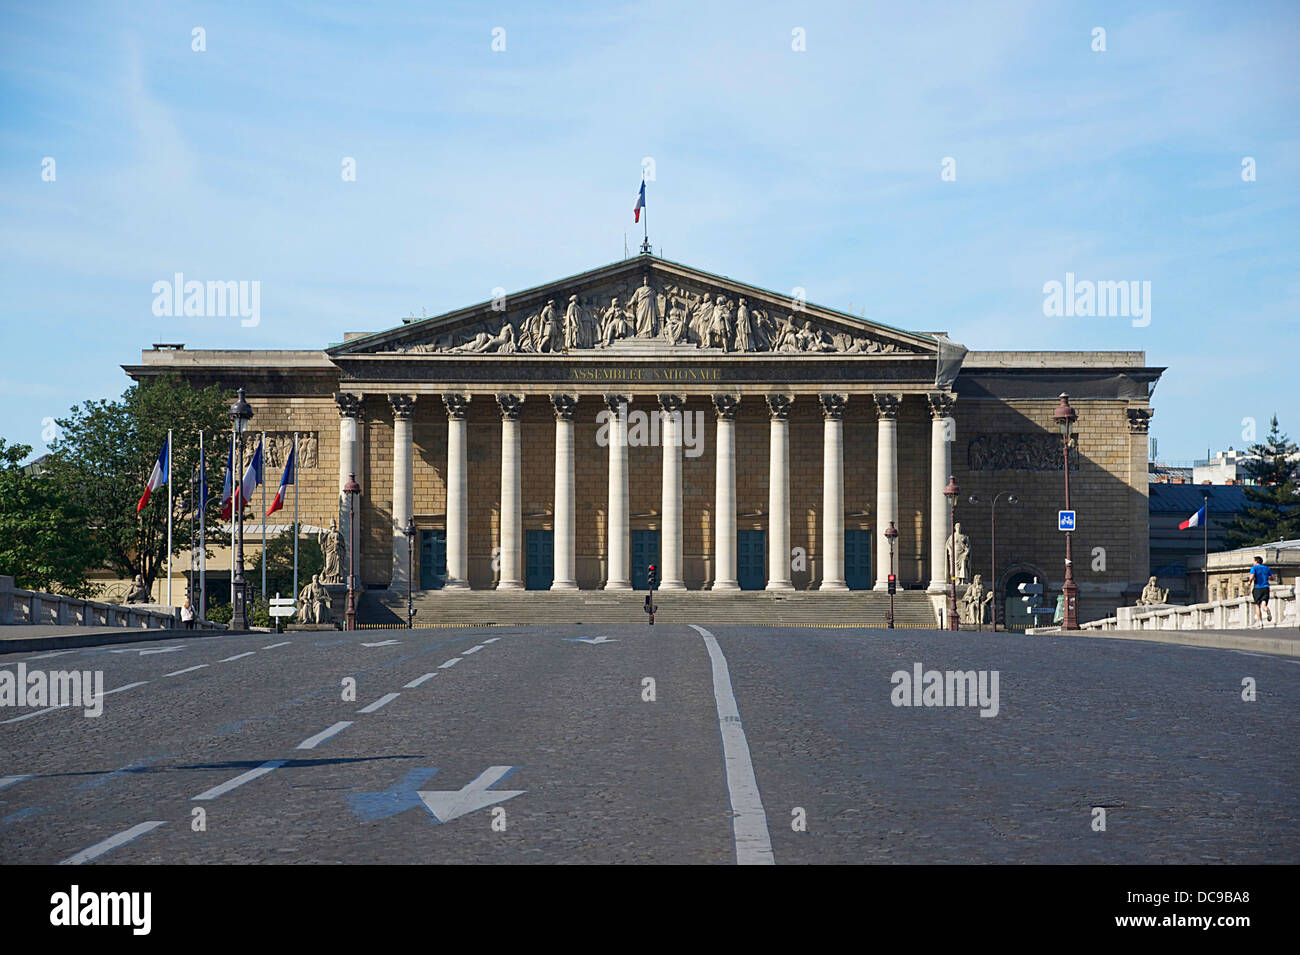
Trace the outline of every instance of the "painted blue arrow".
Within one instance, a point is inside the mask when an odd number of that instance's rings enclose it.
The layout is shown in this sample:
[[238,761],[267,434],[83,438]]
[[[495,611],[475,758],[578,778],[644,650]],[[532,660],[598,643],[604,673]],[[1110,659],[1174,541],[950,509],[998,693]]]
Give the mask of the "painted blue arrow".
[[360,793],[349,796],[350,808],[354,815],[367,822],[389,818],[413,808],[423,806],[423,801],[416,791],[438,772],[438,768],[423,768],[408,771],[401,780],[383,792]]

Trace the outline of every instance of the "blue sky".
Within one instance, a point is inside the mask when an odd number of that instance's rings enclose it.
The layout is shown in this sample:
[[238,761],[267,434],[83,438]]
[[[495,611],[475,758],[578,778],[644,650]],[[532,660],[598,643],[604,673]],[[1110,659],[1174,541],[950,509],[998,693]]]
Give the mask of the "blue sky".
[[[1294,360],[1300,316],[1300,10],[1295,3],[825,3],[189,3],[73,4],[5,4],[0,16],[0,380],[4,438],[44,449],[42,421],[87,398],[119,395],[128,383],[120,368],[156,340],[197,348],[300,348],[430,315],[614,261],[640,241],[630,213],[645,156],[655,159],[648,199],[652,242],[666,257],[781,292],[802,286],[810,300],[918,331],[944,330],[972,348],[1142,350],[1167,371],[1153,398],[1161,459],[1188,459],[1243,442],[1241,419],[1278,417],[1300,438],[1300,396]],[[152,284],[179,272],[192,279],[260,281],[261,323],[248,329],[235,317],[155,317]],[[1124,317],[1044,317],[1043,286],[1070,273],[1094,281],[1150,281],[1152,321],[1143,328]],[[356,159],[356,181],[342,179],[344,156]],[[1243,157],[1254,158],[1256,181],[1242,181]],[[955,159],[956,180],[940,179],[944,157]],[[1106,52],[1094,52],[1093,28],[1104,27]],[[192,50],[194,28],[205,31],[206,51]],[[45,157],[55,159],[55,181],[41,178]],[[494,29],[504,29],[505,50],[492,50]]]

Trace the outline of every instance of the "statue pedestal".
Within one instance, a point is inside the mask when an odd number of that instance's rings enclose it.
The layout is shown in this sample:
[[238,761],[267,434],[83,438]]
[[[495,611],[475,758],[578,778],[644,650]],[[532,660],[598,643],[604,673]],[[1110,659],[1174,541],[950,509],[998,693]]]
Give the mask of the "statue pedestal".
[[331,616],[337,629],[343,629],[346,625],[347,597],[347,586],[343,584],[325,584],[324,586],[330,596],[330,604]]

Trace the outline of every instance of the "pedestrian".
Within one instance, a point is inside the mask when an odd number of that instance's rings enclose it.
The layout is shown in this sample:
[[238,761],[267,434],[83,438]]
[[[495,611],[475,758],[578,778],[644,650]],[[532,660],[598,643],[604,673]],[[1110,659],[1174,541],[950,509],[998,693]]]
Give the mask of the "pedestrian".
[[189,599],[187,599],[181,611],[181,619],[184,625],[185,629],[193,629],[195,618],[195,612]]
[[1263,629],[1265,616],[1271,622],[1271,611],[1269,607],[1269,583],[1271,575],[1271,570],[1263,561],[1262,557],[1256,556],[1254,560],[1254,564],[1249,571],[1253,586],[1252,595],[1256,607],[1257,627]]

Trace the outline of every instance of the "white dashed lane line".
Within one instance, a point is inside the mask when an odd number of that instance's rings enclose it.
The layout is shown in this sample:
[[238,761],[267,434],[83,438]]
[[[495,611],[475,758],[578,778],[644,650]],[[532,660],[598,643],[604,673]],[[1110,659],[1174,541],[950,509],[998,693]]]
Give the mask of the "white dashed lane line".
[[248,656],[254,655],[256,651],[248,651],[217,661],[222,663],[235,661]]
[[208,667],[210,664],[200,664],[165,674],[165,677],[169,677],[176,676],[195,671]]
[[358,711],[360,713],[373,713],[397,698],[400,694],[396,692],[391,692],[379,698]]
[[445,669],[453,666],[460,662],[461,657],[455,657],[457,658],[452,658],[446,661],[439,666],[439,669]]
[[290,645],[291,641],[287,641],[283,642],[277,643],[261,648],[265,650],[273,649],[285,646]]
[[468,649],[462,653],[462,656],[468,656],[481,650],[484,648],[484,644],[479,644]]
[[215,799],[247,783],[267,774],[284,765],[287,760],[271,760],[224,783],[210,789],[194,797],[192,801],[206,801]]
[[302,750],[309,750],[313,749],[321,743],[336,735],[343,730],[353,725],[353,721],[339,721],[326,729],[310,737],[299,744],[296,748]]
[[496,637],[494,638],[487,639],[482,642],[485,644],[490,644],[498,641],[502,638]]
[[15,775],[0,777],[0,790],[27,779],[32,778],[32,774],[26,774],[22,775]]
[[80,865],[94,860],[115,848],[130,842],[139,837],[165,824],[164,821],[149,821],[137,825],[100,842],[62,861],[60,865]]
[[429,672],[404,685],[403,689],[412,689],[418,687],[438,674],[435,672]]

